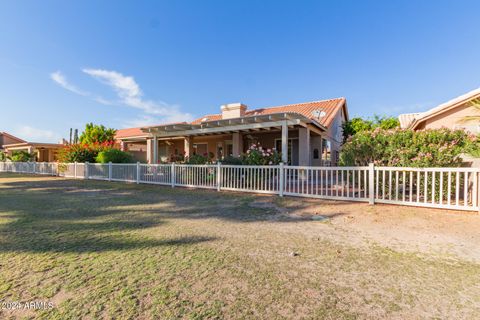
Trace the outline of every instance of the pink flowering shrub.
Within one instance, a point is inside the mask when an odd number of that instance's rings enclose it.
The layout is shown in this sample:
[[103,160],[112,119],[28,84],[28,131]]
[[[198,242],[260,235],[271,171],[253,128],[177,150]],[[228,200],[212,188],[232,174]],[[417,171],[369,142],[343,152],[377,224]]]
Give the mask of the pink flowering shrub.
[[252,144],[249,148],[246,153],[242,155],[242,163],[246,165],[278,165],[281,161],[281,153],[277,152],[275,148],[269,149],[271,148],[264,148],[258,143],[256,144]]
[[369,162],[379,166],[418,167],[455,167],[460,165],[461,161],[460,154],[464,152],[469,152],[479,146],[479,139],[474,136],[470,136],[462,130],[451,130],[446,128],[417,131],[399,129],[385,130],[378,128],[372,131],[360,132],[349,138],[343,146],[340,156],[340,164],[346,166],[368,165]]

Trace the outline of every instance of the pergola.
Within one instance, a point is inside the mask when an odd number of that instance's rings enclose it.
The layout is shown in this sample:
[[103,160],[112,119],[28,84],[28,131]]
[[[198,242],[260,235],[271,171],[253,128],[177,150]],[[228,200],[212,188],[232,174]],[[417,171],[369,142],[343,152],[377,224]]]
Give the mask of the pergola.
[[[288,138],[288,128],[299,127],[299,135],[300,147],[308,156],[310,145],[310,131],[319,135],[327,130],[324,126],[314,120],[297,113],[274,113],[272,114],[245,116],[245,117],[208,121],[204,121],[198,124],[189,124],[185,123],[164,125],[141,128],[142,131],[151,135],[153,144],[153,160],[156,164],[158,160],[158,140],[163,140],[175,138],[184,139],[185,143],[185,151],[187,156],[192,153],[193,145],[192,140],[193,136],[227,134],[226,133],[232,134],[233,150],[233,154],[237,156],[241,154],[241,134],[251,132],[272,131],[272,129],[281,131],[282,150],[287,150]],[[286,164],[288,156],[286,152],[282,152],[282,159]]]

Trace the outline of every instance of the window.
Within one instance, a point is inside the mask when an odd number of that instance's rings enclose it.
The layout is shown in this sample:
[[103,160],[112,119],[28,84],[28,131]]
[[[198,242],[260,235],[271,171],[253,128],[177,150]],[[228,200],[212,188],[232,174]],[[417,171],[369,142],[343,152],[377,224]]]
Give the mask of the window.
[[193,145],[193,153],[196,155],[207,156],[208,154],[208,144],[206,143],[199,143]]
[[[293,139],[288,139],[288,153],[287,160],[288,164],[292,164],[292,150],[294,142],[293,141],[299,139],[297,138],[291,138]],[[282,140],[280,139],[276,139],[275,142],[275,147],[277,152],[282,153]],[[298,141],[296,143],[297,146],[296,149],[298,151]],[[297,153],[297,158],[296,158],[298,161],[298,152]]]
[[331,144],[329,140],[323,139],[322,140],[322,160],[327,161],[331,161]]
[[226,147],[226,155],[229,156],[233,156],[233,142],[229,140],[227,141],[225,141]]
[[319,151],[316,147],[313,151],[313,159],[319,159]]
[[223,143],[222,142],[218,142],[217,145],[217,159],[223,159],[224,153],[223,147]]

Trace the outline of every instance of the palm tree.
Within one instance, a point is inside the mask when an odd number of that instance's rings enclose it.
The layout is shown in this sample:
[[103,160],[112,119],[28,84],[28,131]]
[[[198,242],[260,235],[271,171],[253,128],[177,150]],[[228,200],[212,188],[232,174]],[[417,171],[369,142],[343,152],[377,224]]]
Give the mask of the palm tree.
[[[464,117],[457,122],[463,123],[473,121],[480,121],[480,114],[479,115],[467,116]],[[470,102],[470,106],[471,106],[475,109],[480,113],[480,100],[478,97],[477,99],[475,99]]]

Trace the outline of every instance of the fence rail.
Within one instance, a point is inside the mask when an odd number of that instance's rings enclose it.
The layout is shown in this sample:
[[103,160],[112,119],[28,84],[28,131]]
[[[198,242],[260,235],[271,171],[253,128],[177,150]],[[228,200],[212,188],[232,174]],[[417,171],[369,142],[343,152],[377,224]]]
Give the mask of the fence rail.
[[0,162],[0,172],[11,172],[50,175],[81,179],[117,181],[187,187],[274,194],[327,199],[380,203],[474,211],[480,211],[480,168],[419,168],[397,167],[376,167],[372,165],[361,167],[311,167],[276,165],[264,166],[208,165],[162,164],[105,164],[71,163],[65,164],[25,162]]

